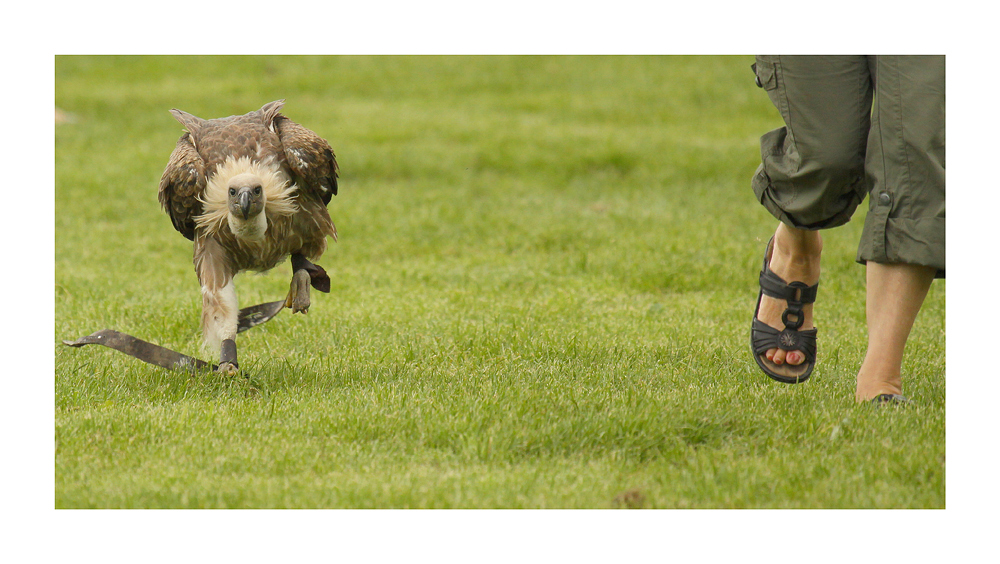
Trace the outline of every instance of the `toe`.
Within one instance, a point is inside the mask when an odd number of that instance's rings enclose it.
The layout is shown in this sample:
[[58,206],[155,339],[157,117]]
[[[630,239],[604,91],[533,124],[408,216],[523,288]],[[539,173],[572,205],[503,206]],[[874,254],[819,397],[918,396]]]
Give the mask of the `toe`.
[[777,365],[782,365],[785,363],[787,354],[786,351],[780,349],[776,349],[774,354],[771,359],[772,362]]

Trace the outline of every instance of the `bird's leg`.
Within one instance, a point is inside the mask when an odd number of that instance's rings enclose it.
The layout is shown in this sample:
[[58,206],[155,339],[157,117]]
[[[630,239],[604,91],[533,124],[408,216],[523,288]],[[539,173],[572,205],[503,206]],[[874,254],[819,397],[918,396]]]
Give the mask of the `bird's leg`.
[[221,348],[220,361],[218,371],[227,373],[233,375],[237,373],[238,369],[236,346],[235,339],[224,339],[221,344]]
[[286,299],[286,307],[293,308],[293,313],[300,312],[306,313],[311,304],[310,297],[310,285],[323,292],[329,293],[330,287],[330,279],[323,268],[312,263],[301,254],[296,253],[291,256],[293,274],[289,293]]
[[220,351],[220,360],[218,371],[223,373],[236,374],[238,368],[235,339],[238,325],[238,305],[234,286],[231,278],[226,285],[218,290],[214,290],[207,286],[202,287],[203,303],[202,328],[206,347]]
[[206,351],[220,352],[219,372],[235,374],[238,369],[235,341],[238,328],[239,307],[233,279],[235,273],[230,268],[226,259],[226,252],[214,238],[196,240],[194,262],[202,293],[202,328],[205,347]]

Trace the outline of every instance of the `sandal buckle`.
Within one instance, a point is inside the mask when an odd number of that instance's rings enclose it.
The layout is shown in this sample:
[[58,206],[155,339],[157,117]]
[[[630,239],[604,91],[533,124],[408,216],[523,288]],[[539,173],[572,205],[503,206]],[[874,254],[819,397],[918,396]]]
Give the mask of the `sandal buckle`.
[[798,350],[797,346],[799,341],[797,332],[793,329],[784,329],[778,336],[778,343],[780,348],[784,350]]
[[[797,330],[803,325],[804,317],[802,309],[790,303],[788,308],[782,312],[781,320],[787,329]],[[795,320],[790,322],[789,318],[790,316],[794,316]]]

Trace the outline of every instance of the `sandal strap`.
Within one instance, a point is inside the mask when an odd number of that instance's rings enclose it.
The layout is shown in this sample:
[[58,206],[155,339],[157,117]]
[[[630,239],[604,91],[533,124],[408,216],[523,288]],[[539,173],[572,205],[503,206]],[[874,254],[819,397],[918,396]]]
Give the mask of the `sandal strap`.
[[789,283],[772,271],[768,265],[773,247],[773,239],[769,242],[759,279],[759,285],[763,294],[786,301],[786,308],[783,312],[781,318],[787,330],[797,330],[804,324],[804,317],[803,308],[805,304],[815,303],[818,291],[818,282],[810,287],[803,282],[796,281]]
[[787,327],[783,330],[776,329],[755,318],[752,325],[752,340],[754,352],[758,356],[768,350],[778,348],[788,351],[799,351],[803,353],[807,363],[815,362],[817,347],[817,338],[818,330],[814,328],[802,331]]
[[818,291],[818,281],[814,286],[809,286],[802,282],[797,281],[789,283],[769,269],[765,263],[764,268],[760,273],[759,280],[760,287],[768,297],[785,300],[790,303],[805,304],[814,303],[816,299]]

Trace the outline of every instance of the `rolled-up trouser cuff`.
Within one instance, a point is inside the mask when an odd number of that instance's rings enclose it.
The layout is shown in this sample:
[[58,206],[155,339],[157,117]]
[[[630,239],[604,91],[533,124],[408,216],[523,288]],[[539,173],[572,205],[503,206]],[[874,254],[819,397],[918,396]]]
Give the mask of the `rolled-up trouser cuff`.
[[[795,190],[780,190],[775,186],[761,164],[758,168],[752,180],[752,187],[759,201],[775,218],[789,226],[806,230],[816,230],[827,229],[844,225],[849,221],[864,198],[866,188],[863,184],[846,191],[840,192],[840,198],[835,202],[825,202],[826,206],[818,206],[814,203],[803,202],[799,197],[804,192]],[[856,182],[863,183],[865,178],[859,177]]]
[[945,217],[917,218],[885,218],[874,210],[867,215],[857,255],[857,262],[864,264],[868,261],[884,264],[910,264],[936,268],[936,278],[945,278]]

